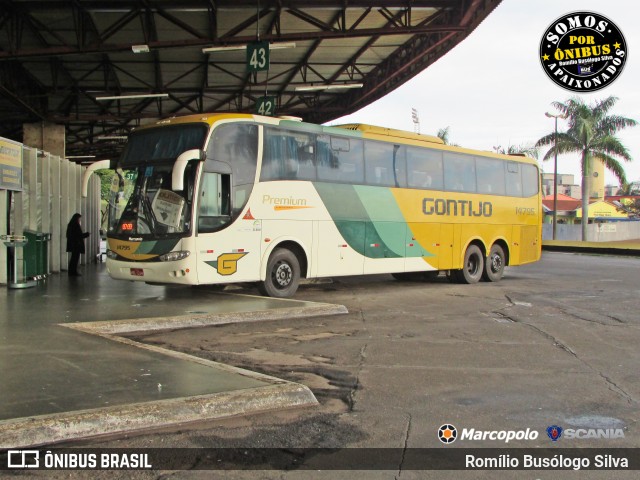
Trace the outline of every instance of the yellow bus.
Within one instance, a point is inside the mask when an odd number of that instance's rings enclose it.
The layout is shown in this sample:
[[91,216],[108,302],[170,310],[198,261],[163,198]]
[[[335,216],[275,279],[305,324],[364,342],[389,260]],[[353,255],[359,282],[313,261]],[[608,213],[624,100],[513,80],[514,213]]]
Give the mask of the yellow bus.
[[[109,208],[107,270],[113,278],[163,284],[227,284],[237,282],[256,282],[264,295],[289,298],[296,292],[301,278],[389,273],[400,279],[428,277],[445,270],[453,280],[463,283],[501,280],[505,267],[537,261],[541,253],[541,202],[538,166],[533,159],[449,146],[436,137],[366,125],[319,126],[291,118],[276,118],[245,114],[206,114],[167,119],[135,130],[115,168],[121,180],[114,182]],[[124,176],[132,182],[129,194],[123,195]]]

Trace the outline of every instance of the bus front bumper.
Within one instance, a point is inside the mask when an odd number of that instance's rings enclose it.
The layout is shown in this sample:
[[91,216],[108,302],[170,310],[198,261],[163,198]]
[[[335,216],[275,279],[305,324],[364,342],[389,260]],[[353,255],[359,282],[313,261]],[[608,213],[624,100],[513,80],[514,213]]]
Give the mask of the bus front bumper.
[[106,265],[107,271],[112,278],[120,280],[141,281],[151,283],[164,283],[194,285],[198,283],[196,271],[188,262],[181,261],[169,262],[124,262],[111,259],[107,259]]

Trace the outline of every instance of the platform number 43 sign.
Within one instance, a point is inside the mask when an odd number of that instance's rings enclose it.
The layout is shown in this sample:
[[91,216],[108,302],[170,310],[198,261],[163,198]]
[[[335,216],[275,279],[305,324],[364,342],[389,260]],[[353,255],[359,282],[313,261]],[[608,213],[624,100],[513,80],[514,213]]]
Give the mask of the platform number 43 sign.
[[265,96],[257,99],[256,105],[256,113],[260,115],[271,116],[275,116],[276,96]]
[[270,51],[269,46],[269,42],[253,42],[248,45],[246,51],[247,54],[246,59],[248,72],[254,72],[269,70],[269,55]]

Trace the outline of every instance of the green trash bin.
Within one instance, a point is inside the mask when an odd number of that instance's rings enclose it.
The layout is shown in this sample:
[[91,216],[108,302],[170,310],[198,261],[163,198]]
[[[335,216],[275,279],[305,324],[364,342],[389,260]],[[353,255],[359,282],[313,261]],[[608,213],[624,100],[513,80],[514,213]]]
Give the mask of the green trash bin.
[[28,279],[36,278],[38,275],[39,265],[38,252],[39,248],[37,242],[37,232],[25,230],[23,233],[26,238],[27,243],[23,248],[24,277]]
[[48,245],[51,236],[47,233],[41,233],[30,231],[24,231],[24,235],[29,242],[23,248],[24,266],[25,270],[24,274],[27,279],[39,279],[48,275]]

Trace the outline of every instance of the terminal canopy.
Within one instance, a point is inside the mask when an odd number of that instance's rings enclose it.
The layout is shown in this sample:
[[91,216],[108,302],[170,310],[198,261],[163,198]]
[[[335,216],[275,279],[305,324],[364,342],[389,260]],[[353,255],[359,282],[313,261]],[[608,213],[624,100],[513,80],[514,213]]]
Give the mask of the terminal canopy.
[[360,109],[406,82],[461,42],[502,0],[405,0],[401,1],[261,0],[82,0],[74,1],[8,0],[0,12],[0,136],[21,141],[23,123],[48,122],[66,125],[66,156],[94,155],[91,161],[114,157],[121,151],[127,134],[135,127],[163,117],[206,112],[257,112],[257,105],[274,106],[276,115],[293,115],[311,122],[323,123]]

